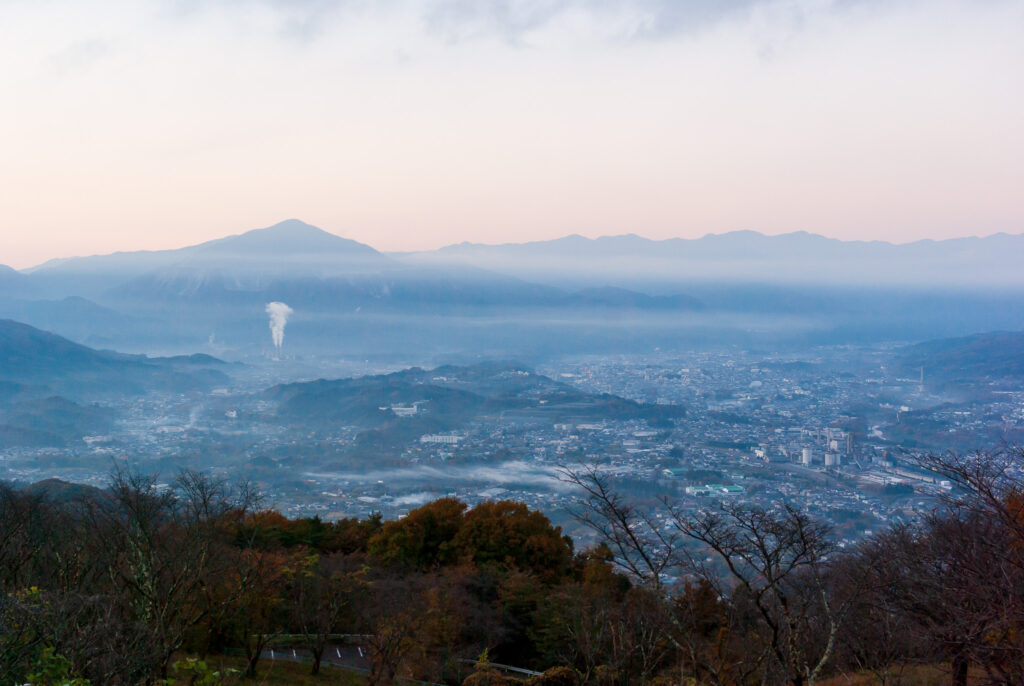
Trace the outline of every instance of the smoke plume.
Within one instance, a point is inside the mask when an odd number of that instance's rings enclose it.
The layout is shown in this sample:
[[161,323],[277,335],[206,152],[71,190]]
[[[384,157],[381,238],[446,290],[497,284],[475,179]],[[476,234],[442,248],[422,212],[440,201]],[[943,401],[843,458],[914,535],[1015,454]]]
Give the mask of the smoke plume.
[[283,344],[284,332],[288,317],[294,311],[289,306],[281,302],[271,302],[266,305],[265,311],[269,316],[269,326],[272,333],[273,343],[276,350],[279,352]]

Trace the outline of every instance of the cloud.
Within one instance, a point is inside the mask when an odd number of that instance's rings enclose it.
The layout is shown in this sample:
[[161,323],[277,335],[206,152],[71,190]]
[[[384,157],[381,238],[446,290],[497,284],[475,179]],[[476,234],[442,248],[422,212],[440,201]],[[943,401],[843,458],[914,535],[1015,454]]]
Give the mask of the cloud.
[[415,17],[425,35],[451,45],[495,38],[509,45],[520,45],[535,34],[562,25],[617,40],[665,39],[694,33],[728,20],[745,18],[758,8],[774,8],[796,15],[809,11],[875,3],[880,0],[430,0],[424,2],[393,0],[374,3],[360,0],[167,0],[174,13],[185,17],[216,9],[232,12],[250,12],[259,7],[276,15],[281,35],[308,41],[328,35],[328,28],[337,23],[368,16]]
[[455,43],[483,37],[497,36],[509,43],[517,44],[525,34],[540,29],[579,4],[572,0],[539,0],[531,2],[516,2],[512,0],[495,0],[480,2],[472,0],[445,0],[432,3],[422,16],[428,32],[442,37],[446,42]]
[[[868,4],[881,4],[878,0],[487,0],[435,0],[422,14],[427,30],[452,43],[497,36],[509,44],[519,44],[530,35],[562,22],[584,27],[597,34],[620,40],[657,40],[689,35],[711,28],[724,21],[747,19],[754,12],[764,9],[797,17],[810,12],[836,10]],[[888,4],[894,5],[907,0],[896,0]]]
[[114,51],[114,42],[106,39],[95,38],[76,41],[51,56],[49,63],[54,74],[58,77],[64,77],[80,74],[86,71],[99,61],[111,55]]
[[739,15],[760,4],[771,4],[774,0],[534,0],[530,1],[494,0],[479,2],[472,0],[439,0],[428,7],[423,17],[427,30],[452,44],[480,38],[497,37],[510,44],[519,44],[531,35],[559,23],[573,24],[597,34],[617,39],[642,39],[663,38],[694,32],[731,17]]

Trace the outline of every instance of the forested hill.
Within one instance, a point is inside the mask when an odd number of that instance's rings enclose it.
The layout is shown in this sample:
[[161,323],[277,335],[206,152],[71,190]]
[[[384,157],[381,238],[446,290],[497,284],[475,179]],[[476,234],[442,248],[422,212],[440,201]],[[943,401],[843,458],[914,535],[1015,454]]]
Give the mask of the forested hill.
[[51,333],[12,320],[0,320],[0,448],[65,447],[89,435],[103,434],[110,429],[126,397],[143,395],[154,391],[185,392],[203,391],[228,381],[225,363],[207,355],[155,358],[96,350]]
[[223,362],[207,355],[180,356],[167,358],[130,355],[87,347],[52,333],[12,320],[0,320],[0,382],[20,384],[22,393],[35,388],[42,392],[87,396],[114,393],[143,393],[153,390],[170,390],[181,391],[203,389],[227,381]]
[[[313,425],[340,423],[371,428],[389,425],[400,421],[430,426],[437,430],[450,430],[473,418],[483,416],[532,417],[554,422],[596,418],[609,419],[659,419],[682,416],[686,411],[682,406],[647,405],[613,395],[585,393],[520,365],[508,363],[484,363],[470,366],[445,366],[430,370],[414,368],[390,374],[338,380],[322,380],[277,386],[264,393],[265,397],[279,403],[278,416],[292,423]],[[416,408],[412,416],[402,416],[402,408]]]
[[983,379],[1024,379],[1024,331],[1001,331],[976,334],[971,336],[928,341],[911,346],[901,351],[897,359],[902,369],[914,377],[923,370],[926,381],[943,383],[956,382],[976,382]]
[[[596,534],[596,547],[580,550],[544,514],[512,501],[483,501],[471,508],[454,498],[441,498],[413,510],[401,520],[290,518],[260,507],[257,493],[191,471],[163,480],[120,469],[104,492],[50,482],[17,491],[0,483],[0,683],[134,685],[139,683],[240,683],[223,673],[198,682],[171,667],[185,655],[204,655],[211,663],[229,656],[253,679],[265,684],[277,649],[317,674],[323,662],[363,674],[348,683],[387,685],[414,681],[467,686],[628,686],[632,684],[761,684],[865,683],[913,676],[915,683],[967,685],[972,672],[1000,685],[1024,683],[1024,645],[1017,630],[1024,605],[1024,547],[1019,518],[1022,480],[994,481],[1023,456],[1016,450],[966,457],[946,456],[921,464],[954,480],[961,506],[937,510],[928,520],[877,532],[855,546],[839,548],[828,524],[785,502],[769,509],[734,502],[688,512],[666,503],[634,503],[617,492],[615,481],[595,467],[564,475],[577,494],[575,515]],[[334,670],[313,682],[333,683]],[[41,671],[54,677],[47,682],[31,677]],[[516,667],[515,677],[502,672],[502,664]]]

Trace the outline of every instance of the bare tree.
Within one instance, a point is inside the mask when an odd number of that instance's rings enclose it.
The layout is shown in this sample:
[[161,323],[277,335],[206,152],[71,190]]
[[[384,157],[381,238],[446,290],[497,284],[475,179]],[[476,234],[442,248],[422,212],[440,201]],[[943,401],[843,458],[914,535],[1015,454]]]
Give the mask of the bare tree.
[[[238,557],[224,552],[229,545],[224,534],[227,528],[252,508],[255,498],[247,487],[232,488],[228,484],[194,472],[182,472],[168,487],[158,487],[156,478],[116,467],[111,478],[110,499],[93,501],[88,511],[90,529],[104,572],[109,578],[111,588],[119,590],[136,619],[149,627],[156,641],[161,674],[165,676],[172,656],[182,645],[187,633],[214,610],[210,591],[223,577],[238,572],[229,565]],[[227,603],[230,599],[221,597],[216,602]]]
[[[825,578],[830,556],[836,554],[829,526],[812,518],[785,502],[773,510],[738,504],[728,504],[690,516],[669,505],[677,529],[701,545],[700,551],[711,550],[728,572],[727,578],[753,605],[767,630],[767,644],[775,661],[789,682],[796,686],[815,683],[833,653],[842,614],[834,607]],[[720,583],[721,576],[710,566],[691,554],[689,568],[710,583]]]
[[[1024,541],[1024,446],[1004,446],[998,449],[961,454],[953,452],[915,456],[914,460],[919,467],[949,480],[953,489],[942,500],[949,513],[961,513],[970,512],[996,519],[1011,532],[1016,540]],[[1024,554],[1007,555],[1008,562],[1024,568]]]
[[832,568],[832,583],[838,596],[854,597],[838,638],[837,660],[843,668],[871,672],[882,686],[901,683],[907,665],[913,662],[939,662],[942,656],[930,647],[932,642],[924,639],[916,629],[915,622],[900,603],[899,589],[906,584],[902,574],[906,571],[900,560],[908,549],[900,545],[907,527],[895,527],[862,543]]
[[408,674],[411,663],[419,662],[424,645],[424,637],[420,634],[426,619],[422,583],[423,579],[417,575],[400,577],[389,574],[385,574],[376,578],[363,580],[355,608],[364,627],[368,630],[367,643],[371,669],[368,679],[369,686],[389,686]]
[[0,483],[0,591],[17,588],[23,584],[22,570],[31,564],[34,556],[33,523],[43,517],[43,504],[40,498],[24,495]]
[[587,465],[578,470],[563,467],[560,471],[560,479],[581,489],[582,497],[579,506],[570,510],[570,514],[578,521],[596,533],[600,540],[610,548],[614,556],[612,562],[640,583],[661,590],[664,577],[681,563],[678,553],[680,539],[677,529],[660,525],[651,515],[627,500],[614,490],[607,477],[595,465]]
[[348,575],[342,571],[332,558],[312,553],[298,562],[291,578],[289,604],[294,626],[305,639],[305,643],[313,657],[312,674],[318,674],[324,652],[331,634],[337,631],[338,625],[349,605],[351,583]]
[[1024,684],[1024,564],[1024,512],[1021,487],[1022,452],[1018,447],[962,455],[951,453],[918,457],[918,465],[952,481],[952,490],[940,495],[938,506],[917,525],[898,527],[875,537],[872,545],[885,551],[877,557],[874,574],[885,578],[886,585],[874,593],[885,607],[895,607],[899,613],[897,621],[906,625],[916,642],[931,649],[924,655],[950,665],[952,684],[966,685],[971,664],[987,672],[989,684]]
[[[576,519],[593,530],[614,551],[617,564],[642,583],[656,590],[664,590],[664,576],[673,571],[686,573],[713,586],[723,598],[733,596],[752,605],[764,629],[764,648],[748,650],[747,666],[778,670],[794,686],[814,684],[834,652],[836,637],[846,606],[835,608],[826,578],[830,557],[836,554],[829,527],[785,503],[774,510],[727,504],[691,516],[665,498],[658,513],[643,512],[616,492],[595,466],[576,471],[563,469],[563,479],[582,489],[583,500],[573,513]],[[684,641],[670,637],[679,652],[693,654]],[[709,553],[716,566],[702,560]],[[684,629],[683,623],[675,619],[676,628]]]

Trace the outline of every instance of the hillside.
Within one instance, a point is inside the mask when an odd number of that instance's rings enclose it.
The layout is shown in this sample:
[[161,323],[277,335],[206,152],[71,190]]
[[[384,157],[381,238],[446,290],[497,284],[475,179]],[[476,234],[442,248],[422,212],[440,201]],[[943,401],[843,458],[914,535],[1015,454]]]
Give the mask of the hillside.
[[96,350],[26,324],[9,320],[0,320],[0,382],[20,384],[16,389],[19,394],[69,395],[75,397],[116,394],[140,394],[155,390],[200,390],[228,379],[218,368],[220,362],[209,357],[200,365],[187,359],[155,358]]
[[[587,394],[518,365],[505,363],[485,363],[471,366],[445,366],[430,370],[415,368],[386,375],[336,380],[322,380],[276,386],[263,394],[278,403],[277,418],[293,425],[319,426],[341,424],[371,429],[389,428],[404,435],[416,436],[433,431],[453,431],[474,418],[486,416],[532,418],[551,423],[593,419],[659,418],[683,415],[684,408],[676,406],[644,405],[612,395]],[[414,408],[415,412],[404,416],[402,408]]]
[[137,327],[143,323],[138,317],[129,316],[81,297],[70,296],[59,300],[35,299],[0,299],[0,318],[15,320],[43,330],[57,333],[91,345],[110,345],[120,331]]
[[34,290],[27,276],[8,266],[0,264],[0,298],[10,298],[27,296],[32,294]]
[[6,408],[0,407],[0,445],[6,447],[29,444],[59,447],[88,435],[103,434],[111,428],[116,414],[113,409],[94,405],[82,405],[58,396],[43,399],[23,401]]
[[98,499],[110,497],[108,493],[101,489],[89,485],[69,482],[55,478],[51,478],[29,484],[20,490],[24,493],[34,497],[39,497],[47,501],[55,503],[69,503],[89,499]]
[[925,379],[930,382],[975,382],[985,379],[1024,379],[1024,331],[1003,331],[977,334],[971,336],[928,341],[904,348],[897,357],[900,368],[909,375],[917,376],[923,368]]

